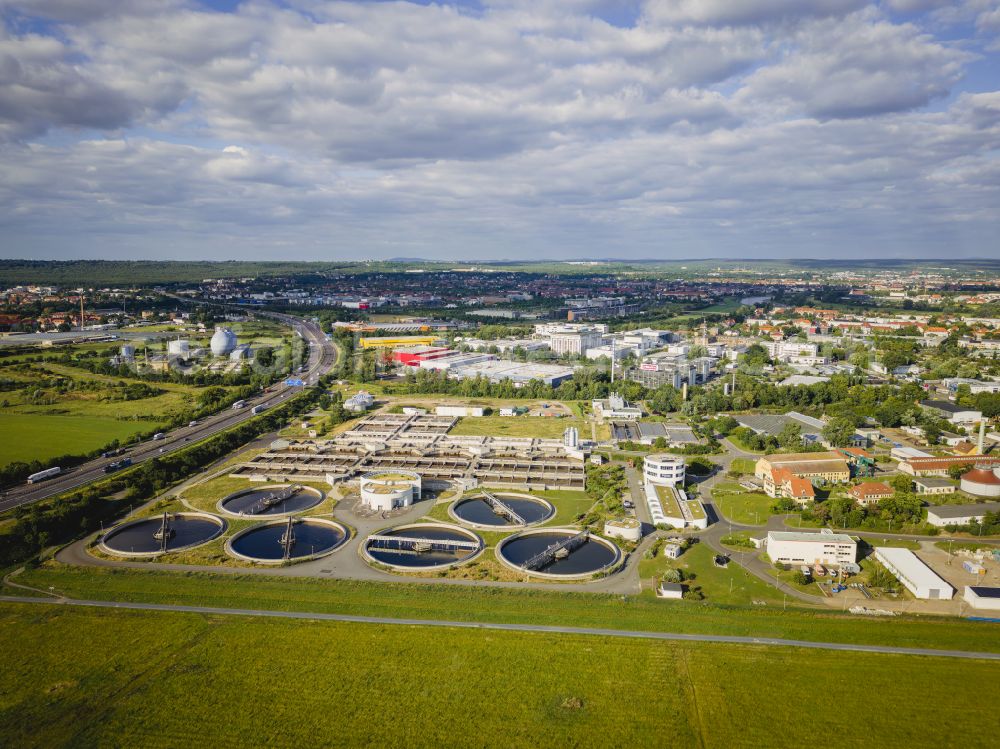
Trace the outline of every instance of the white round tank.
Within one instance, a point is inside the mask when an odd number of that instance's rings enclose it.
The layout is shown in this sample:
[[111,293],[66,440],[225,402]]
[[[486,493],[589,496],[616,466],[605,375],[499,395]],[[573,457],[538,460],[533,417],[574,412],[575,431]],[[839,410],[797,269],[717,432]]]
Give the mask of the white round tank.
[[177,356],[183,358],[188,358],[190,349],[188,340],[182,339],[168,341],[168,346],[167,353],[171,356]]
[[211,338],[210,347],[213,355],[217,357],[228,356],[236,347],[238,342],[235,333],[229,328],[220,326],[216,328],[215,332]]

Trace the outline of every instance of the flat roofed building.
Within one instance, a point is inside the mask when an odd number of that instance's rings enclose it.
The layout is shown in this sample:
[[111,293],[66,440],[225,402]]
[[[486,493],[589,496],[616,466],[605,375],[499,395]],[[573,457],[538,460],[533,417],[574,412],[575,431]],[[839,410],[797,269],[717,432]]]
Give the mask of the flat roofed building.
[[855,563],[857,556],[857,542],[849,535],[835,533],[825,530],[817,533],[770,531],[765,540],[765,549],[773,563],[841,566]]
[[953,587],[939,576],[909,549],[889,547],[875,547],[874,557],[893,574],[917,598],[932,600],[950,600],[955,592]]
[[920,406],[924,408],[935,412],[953,424],[966,424],[976,422],[982,420],[982,412],[974,409],[970,409],[959,406],[951,401],[931,399],[920,401]]
[[642,409],[629,403],[618,393],[612,391],[607,399],[597,399],[592,401],[592,408],[596,415],[602,418],[637,420],[641,418],[642,414]]
[[1000,512],[1000,502],[983,503],[962,505],[944,505],[932,506],[928,508],[928,523],[937,527],[944,527],[950,525],[966,525],[974,521],[981,522],[987,512],[994,513]]
[[830,482],[847,482],[850,478],[850,469],[845,459],[835,452],[824,451],[807,453],[779,454],[764,456],[757,461],[755,472],[757,478],[764,480],[777,468],[783,468],[799,478],[819,479]]
[[948,479],[936,477],[918,477],[914,479],[914,484],[917,494],[926,494],[933,495],[954,493],[956,489],[955,485]]
[[972,608],[980,610],[1000,611],[1000,588],[996,587],[974,586],[966,586],[964,593],[963,598]]

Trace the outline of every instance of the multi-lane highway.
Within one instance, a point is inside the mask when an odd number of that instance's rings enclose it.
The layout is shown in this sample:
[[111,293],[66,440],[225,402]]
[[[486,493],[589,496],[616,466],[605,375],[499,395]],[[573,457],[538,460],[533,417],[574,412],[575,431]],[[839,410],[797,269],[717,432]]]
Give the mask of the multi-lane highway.
[[[300,388],[286,385],[283,381],[268,392],[246,400],[244,408],[236,410],[229,409],[201,420],[192,426],[180,427],[165,433],[163,439],[143,441],[129,447],[127,454],[135,465],[160,455],[167,454],[233,426],[252,417],[252,407],[277,405]],[[106,465],[124,456],[96,459],[77,466],[39,484],[18,486],[0,495],[0,512],[81,487],[107,475],[104,470]],[[289,315],[274,312],[256,311],[258,315],[271,317],[292,327],[301,335],[309,350],[306,370],[298,375],[306,383],[312,382],[335,367],[338,355],[336,347],[330,342],[317,324]]]

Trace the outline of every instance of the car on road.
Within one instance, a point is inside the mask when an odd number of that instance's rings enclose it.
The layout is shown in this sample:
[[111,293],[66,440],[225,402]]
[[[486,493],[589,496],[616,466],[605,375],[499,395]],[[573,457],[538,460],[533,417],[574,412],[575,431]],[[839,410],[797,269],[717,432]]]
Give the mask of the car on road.
[[193,420],[189,422],[188,427],[193,427],[197,425],[198,423],[198,421],[197,420]]

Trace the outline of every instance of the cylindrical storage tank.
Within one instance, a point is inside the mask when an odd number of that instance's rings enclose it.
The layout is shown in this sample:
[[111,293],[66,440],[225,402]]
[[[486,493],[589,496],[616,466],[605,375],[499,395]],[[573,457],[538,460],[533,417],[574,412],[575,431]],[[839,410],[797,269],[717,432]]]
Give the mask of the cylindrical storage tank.
[[375,472],[364,475],[360,480],[360,495],[363,504],[372,510],[380,512],[387,512],[392,510],[409,506],[421,499],[421,478],[418,473],[407,471],[393,471],[391,472]]
[[615,537],[632,542],[638,542],[642,534],[642,525],[636,518],[625,518],[623,519],[614,519],[606,521],[604,528],[604,536]]
[[168,341],[167,352],[169,356],[177,356],[183,358],[188,358],[189,354],[189,341],[182,339]]
[[216,328],[210,342],[210,347],[213,355],[217,357],[228,356],[236,347],[238,342],[237,337],[233,331],[229,328],[220,326]]
[[997,475],[996,471],[987,466],[980,465],[962,475],[960,481],[961,491],[978,496],[994,498],[1000,497],[1000,479]]
[[685,462],[682,457],[666,454],[647,455],[644,460],[644,477],[646,481],[655,484],[672,486],[684,483],[686,470]]

